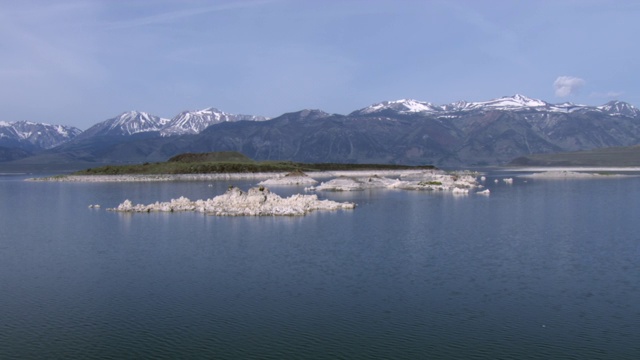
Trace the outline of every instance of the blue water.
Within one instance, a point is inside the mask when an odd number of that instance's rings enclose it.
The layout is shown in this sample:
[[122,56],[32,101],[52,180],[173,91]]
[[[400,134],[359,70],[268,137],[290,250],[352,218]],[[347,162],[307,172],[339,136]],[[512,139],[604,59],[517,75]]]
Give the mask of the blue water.
[[[380,190],[344,193],[321,193],[319,197],[358,203],[356,210],[314,213],[304,217],[217,217],[196,213],[124,214],[105,211],[128,198],[140,204],[184,196],[194,199],[218,196],[231,184],[247,189],[251,181],[109,184],[24,182],[24,176],[1,175],[0,188],[0,358],[124,359],[129,358],[355,359],[364,358],[588,359],[640,359],[640,177],[593,180],[527,180],[516,177],[513,185],[488,181],[491,196]],[[281,196],[299,192],[301,188],[271,188]],[[101,204],[102,209],[89,209],[88,204]]]

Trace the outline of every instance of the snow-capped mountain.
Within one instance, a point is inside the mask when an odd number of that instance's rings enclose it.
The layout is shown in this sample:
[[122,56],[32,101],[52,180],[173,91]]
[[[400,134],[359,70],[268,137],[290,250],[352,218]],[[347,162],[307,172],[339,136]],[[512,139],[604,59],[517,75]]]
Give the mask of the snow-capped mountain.
[[119,136],[126,135],[133,135],[138,133],[153,132],[160,132],[170,120],[149,114],[145,112],[132,111],[128,111],[117,116],[99,123],[86,130],[79,138],[86,138],[94,136],[115,135]]
[[[381,102],[345,115],[329,114],[319,110],[304,110],[287,113],[273,119],[257,116],[229,114],[214,108],[182,112],[170,120],[140,112],[127,112],[98,124],[67,142],[44,154],[43,162],[57,156],[67,161],[71,159],[100,162],[130,162],[163,161],[172,156],[185,152],[238,151],[256,160],[288,160],[306,162],[337,162],[453,165],[466,164],[503,164],[526,154],[584,150],[599,148],[640,145],[640,109],[616,100],[598,107],[568,103],[553,104],[517,94],[490,100],[474,102],[460,101],[442,105],[408,99]],[[29,138],[35,131],[16,127],[8,123],[0,123],[0,148],[16,148],[17,138]],[[13,159],[39,153],[26,148],[24,153],[9,153],[3,158]],[[12,144],[1,139],[14,139]]]
[[42,123],[37,123],[25,121],[9,122],[0,121],[0,145],[13,145],[12,147],[35,150],[45,149],[49,149],[68,141],[79,135],[82,131],[75,127]]
[[223,122],[230,122],[246,120],[251,121],[261,121],[269,119],[263,116],[241,115],[226,113],[215,108],[206,108],[206,109],[194,111],[185,111],[170,119],[163,118],[149,114],[145,112],[131,111],[123,113],[115,117],[99,123],[86,130],[78,139],[83,139],[95,136],[113,135],[120,136],[132,135],[142,133],[149,133],[156,132],[163,137],[187,134],[197,134],[209,126],[215,124]]
[[637,108],[627,103],[619,101],[611,101],[606,104],[596,108],[611,115],[630,116],[628,117],[640,116],[640,109]]
[[17,140],[21,138],[17,131],[16,130],[13,126],[13,123],[3,122],[5,121],[0,121],[0,139],[13,139]]
[[534,99],[518,94],[511,96],[507,96],[487,101],[466,103],[461,110],[485,109],[508,110],[539,108],[547,107],[549,104],[541,100]]
[[378,103],[351,113],[351,115],[361,115],[379,113],[390,110],[402,114],[416,113],[431,114],[443,114],[451,112],[455,112],[479,110],[511,110],[534,109],[550,109],[550,104],[543,101],[517,94],[513,96],[507,96],[487,101],[476,102],[458,101],[453,103],[442,105],[435,105],[429,102],[423,102],[415,100],[407,100],[405,99]]
[[411,99],[402,99],[400,100],[380,102],[363,109],[355,111],[350,115],[361,115],[377,113],[387,110],[391,110],[401,114],[416,113],[426,113],[443,111],[443,107],[436,106],[428,102],[423,102]]
[[640,111],[634,107],[626,103],[615,101],[599,107],[580,105],[571,103],[551,104],[542,100],[534,99],[518,94],[485,101],[475,102],[459,101],[443,105],[435,105],[431,103],[405,99],[393,101],[386,101],[374,104],[370,106],[353,112],[349,115],[367,115],[388,113],[388,112],[401,114],[448,115],[455,113],[474,111],[533,111],[544,112],[565,113],[577,111],[602,111],[612,115],[637,116]]
[[211,125],[223,122],[244,121],[263,121],[269,119],[263,116],[243,115],[239,115],[227,113],[212,107],[201,110],[191,111],[185,111],[180,113],[164,125],[160,132],[161,136],[170,136],[186,134],[195,134],[199,133],[206,128]]

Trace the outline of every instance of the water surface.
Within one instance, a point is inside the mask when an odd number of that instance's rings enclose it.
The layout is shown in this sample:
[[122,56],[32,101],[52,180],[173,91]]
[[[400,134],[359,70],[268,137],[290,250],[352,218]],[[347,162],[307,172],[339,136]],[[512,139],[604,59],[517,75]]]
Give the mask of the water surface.
[[[2,176],[0,182],[0,358],[311,358],[322,359],[349,358],[637,358],[640,354],[640,209],[638,205],[640,178],[549,180],[515,178],[513,185],[487,180],[491,196],[381,190],[343,193],[320,193],[320,197],[358,203],[356,210],[314,213],[304,217],[217,217],[196,213],[123,214],[105,211],[128,198],[139,204],[186,196],[194,200],[222,194],[231,182],[196,182],[109,184],[23,182],[24,176]],[[299,188],[271,188],[282,196],[303,191]],[[249,188],[251,181],[233,181],[233,185]],[[101,204],[102,209],[89,209],[88,204]]]

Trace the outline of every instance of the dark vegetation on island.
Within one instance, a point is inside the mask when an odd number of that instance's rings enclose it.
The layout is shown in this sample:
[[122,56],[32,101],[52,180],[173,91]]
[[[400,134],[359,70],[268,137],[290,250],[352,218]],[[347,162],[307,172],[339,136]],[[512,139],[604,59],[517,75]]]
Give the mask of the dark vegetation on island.
[[392,170],[415,169],[436,169],[432,165],[414,166],[391,164],[356,164],[334,163],[304,163],[288,161],[256,161],[238,152],[211,152],[209,153],[187,153],[174,156],[165,162],[161,162],[126,165],[110,165],[86,169],[74,173],[74,175],[117,175],[140,174],[195,174],[218,173],[246,173],[269,172],[287,172],[302,171],[306,172],[321,171],[352,170]]
[[574,167],[578,166],[591,167],[635,167],[640,166],[640,146],[631,146],[627,147],[614,147],[573,152],[554,153],[544,154],[534,154],[517,158],[508,164],[510,166],[515,166]]

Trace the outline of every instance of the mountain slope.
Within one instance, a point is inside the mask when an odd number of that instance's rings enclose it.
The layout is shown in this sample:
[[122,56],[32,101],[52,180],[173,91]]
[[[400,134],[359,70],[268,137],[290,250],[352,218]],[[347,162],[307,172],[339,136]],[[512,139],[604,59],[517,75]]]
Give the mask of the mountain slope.
[[229,114],[213,108],[208,108],[203,110],[191,111],[185,111],[179,114],[172,119],[166,119],[143,112],[133,111],[125,112],[113,118],[101,122],[86,130],[78,139],[85,139],[97,136],[128,136],[143,133],[155,133],[156,136],[172,136],[188,134],[195,134],[200,132],[211,125],[223,122],[248,121],[265,121],[267,118],[261,116]]
[[34,154],[27,151],[19,148],[9,147],[0,146],[0,162],[12,161],[29,157]]
[[215,108],[208,108],[203,110],[191,111],[185,111],[179,114],[164,125],[160,132],[161,136],[171,136],[187,134],[195,134],[199,133],[206,128],[211,125],[223,122],[246,121],[263,121],[269,119],[265,117],[249,115],[238,115],[226,113]]
[[74,127],[59,125],[54,125],[43,123],[37,123],[25,121],[20,121],[16,122],[0,122],[0,146],[7,148],[14,148],[34,152],[55,147],[74,138],[80,134],[81,130]]
[[133,111],[129,111],[112,118],[99,123],[91,127],[78,136],[78,140],[84,139],[97,136],[123,136],[132,135],[145,132],[158,132],[170,121],[144,112]]
[[[96,124],[74,139],[63,144],[40,157],[47,161],[56,161],[56,156],[65,163],[73,160],[95,162],[127,162],[146,161],[150,158],[154,161],[166,160],[166,156],[171,156],[176,154],[170,151],[158,151],[150,140],[157,138],[158,143],[172,142],[177,135],[198,133],[212,124],[223,122],[231,122],[247,120],[258,121],[267,119],[260,116],[228,114],[212,108],[202,110],[184,112],[170,120],[158,117],[144,112],[130,111]],[[129,150],[128,143],[139,143],[134,150]],[[25,161],[43,162],[38,159],[30,159]],[[171,137],[166,142],[162,137]],[[174,141],[181,142],[180,138]]]

